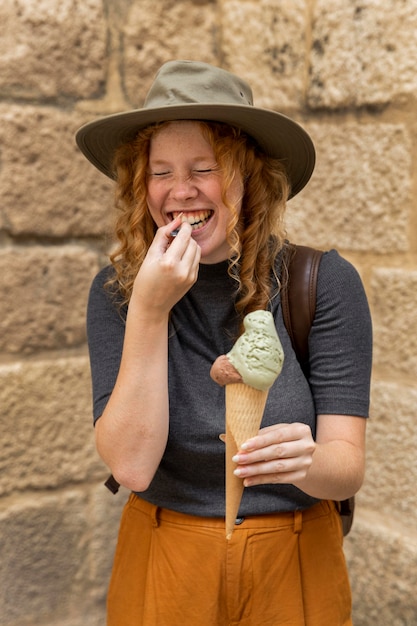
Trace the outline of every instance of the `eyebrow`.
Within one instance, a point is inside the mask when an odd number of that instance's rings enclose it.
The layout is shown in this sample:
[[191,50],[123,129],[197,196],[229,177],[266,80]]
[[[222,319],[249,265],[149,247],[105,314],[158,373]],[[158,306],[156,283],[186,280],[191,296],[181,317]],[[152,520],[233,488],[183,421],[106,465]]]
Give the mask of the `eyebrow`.
[[[157,165],[165,165],[173,163],[177,162],[175,158],[170,158],[166,159],[160,158],[155,159],[150,157],[148,162]],[[203,156],[199,156],[190,158],[191,162],[209,161],[215,164],[217,163],[216,159],[212,156],[210,155],[207,155]]]

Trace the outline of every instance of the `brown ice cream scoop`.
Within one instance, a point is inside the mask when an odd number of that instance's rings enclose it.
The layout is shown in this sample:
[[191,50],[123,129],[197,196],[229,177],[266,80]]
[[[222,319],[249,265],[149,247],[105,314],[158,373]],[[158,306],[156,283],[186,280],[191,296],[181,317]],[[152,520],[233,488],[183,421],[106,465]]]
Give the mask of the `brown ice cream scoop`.
[[229,384],[242,383],[242,377],[230,361],[227,355],[221,355],[216,359],[211,368],[210,373],[211,378],[218,384],[223,387]]

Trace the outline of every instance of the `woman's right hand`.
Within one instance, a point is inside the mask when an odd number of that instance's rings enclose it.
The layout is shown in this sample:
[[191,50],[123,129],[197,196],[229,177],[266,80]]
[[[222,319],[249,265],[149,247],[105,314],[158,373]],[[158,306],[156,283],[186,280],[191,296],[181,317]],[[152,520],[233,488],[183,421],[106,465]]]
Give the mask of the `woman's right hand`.
[[[201,249],[191,236],[192,228],[187,222],[181,223],[180,216],[168,224],[159,228],[144,260],[135,280],[132,296],[143,311],[150,315],[161,314],[168,314],[171,309],[185,294],[197,280]],[[176,237],[172,237],[171,232],[179,227],[179,231]]]
[[97,449],[119,483],[129,489],[140,492],[148,488],[162,457],[167,442],[169,426],[168,373],[168,317],[170,311],[196,281],[201,251],[191,236],[192,229],[188,223],[182,224],[178,235],[173,238],[170,233],[181,225],[181,219],[177,218],[169,224],[159,228],[136,277],[127,313],[123,351],[117,380],[110,398],[101,418],[96,423],[96,435]]

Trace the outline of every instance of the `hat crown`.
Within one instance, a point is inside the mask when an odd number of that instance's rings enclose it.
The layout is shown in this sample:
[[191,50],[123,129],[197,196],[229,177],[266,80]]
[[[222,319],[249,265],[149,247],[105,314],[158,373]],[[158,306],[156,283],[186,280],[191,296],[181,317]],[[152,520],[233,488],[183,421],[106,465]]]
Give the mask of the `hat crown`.
[[158,72],[145,100],[143,108],[146,109],[187,104],[224,104],[253,106],[253,97],[251,88],[245,81],[223,69],[200,62],[186,61],[171,61],[163,65]]
[[178,60],[165,63],[157,73],[142,108],[114,114],[88,123],[78,130],[76,137],[77,144],[88,159],[101,171],[111,178],[118,178],[114,166],[114,157],[119,146],[134,139],[140,130],[154,124],[175,120],[204,120],[226,124],[240,129],[255,140],[266,155],[281,160],[286,169],[291,188],[289,198],[299,192],[306,184],[314,170],[315,152],[310,136],[294,121],[276,111],[254,107],[251,87],[241,78],[221,68],[197,61]]

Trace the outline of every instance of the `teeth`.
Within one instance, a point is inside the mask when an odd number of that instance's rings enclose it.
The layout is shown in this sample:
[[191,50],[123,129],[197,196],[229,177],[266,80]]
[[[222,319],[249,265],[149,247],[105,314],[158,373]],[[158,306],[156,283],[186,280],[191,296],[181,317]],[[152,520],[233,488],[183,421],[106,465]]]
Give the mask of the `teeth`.
[[[181,222],[188,222],[192,226],[193,230],[201,227],[209,218],[212,212],[208,210],[206,211],[202,211],[198,213],[194,212],[187,215],[183,214]],[[181,213],[179,212],[175,212],[172,214],[174,220]]]

